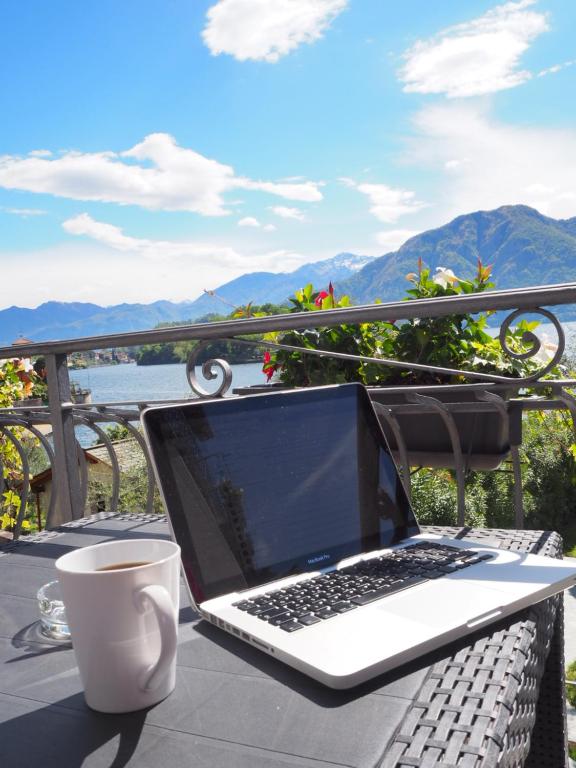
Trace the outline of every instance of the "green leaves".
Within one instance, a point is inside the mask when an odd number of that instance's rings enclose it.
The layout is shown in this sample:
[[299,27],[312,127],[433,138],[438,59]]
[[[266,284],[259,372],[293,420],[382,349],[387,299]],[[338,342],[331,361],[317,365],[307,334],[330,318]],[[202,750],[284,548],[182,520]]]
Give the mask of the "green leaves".
[[[29,359],[16,359],[0,361],[0,408],[9,408],[25,398],[35,394],[35,386],[41,391],[44,384],[33,368]],[[0,462],[6,489],[0,498],[0,528],[13,528],[21,505],[20,495],[14,490],[22,480],[22,466],[20,457],[14,444],[5,435],[0,435]],[[19,427],[12,427],[11,430],[15,437],[29,449],[39,443],[32,438]],[[27,530],[30,526],[29,521],[24,521],[22,527]]]
[[234,319],[253,318],[266,316],[265,312],[253,309],[253,302],[250,302],[246,305],[237,307],[231,315],[231,318]]
[[477,263],[478,266],[477,271],[476,280],[477,284],[483,284],[487,282],[491,274],[493,266],[491,265],[483,266],[482,262],[480,258],[478,258]]
[[[542,363],[532,359],[520,360],[507,355],[497,339],[486,332],[488,312],[476,315],[466,314],[432,318],[420,318],[396,323],[380,322],[314,328],[266,335],[265,340],[329,352],[343,352],[359,356],[391,359],[404,362],[517,377],[526,376],[542,367]],[[431,371],[419,371],[369,363],[312,356],[285,350],[277,350],[272,354],[270,362],[279,369],[279,379],[289,386],[306,386],[356,380],[371,385],[466,383],[465,376],[449,376]],[[405,300],[442,297],[481,292],[495,286],[490,280],[493,266],[484,266],[480,260],[474,280],[463,280],[446,267],[438,267],[433,277],[420,260],[416,271],[407,275],[409,286]],[[352,306],[349,296],[336,297],[331,282],[326,290],[318,291],[309,283],[291,298],[292,312],[313,312]],[[507,335],[507,345],[511,351],[522,354],[530,350],[534,343],[524,336],[532,333],[539,323],[522,320]]]
[[[2,503],[0,507],[6,510],[0,517],[0,529],[12,530],[15,526],[17,521],[17,516],[21,507],[21,500],[19,494],[10,489],[2,493]],[[29,530],[31,527],[29,520],[23,520],[22,525],[22,530]]]

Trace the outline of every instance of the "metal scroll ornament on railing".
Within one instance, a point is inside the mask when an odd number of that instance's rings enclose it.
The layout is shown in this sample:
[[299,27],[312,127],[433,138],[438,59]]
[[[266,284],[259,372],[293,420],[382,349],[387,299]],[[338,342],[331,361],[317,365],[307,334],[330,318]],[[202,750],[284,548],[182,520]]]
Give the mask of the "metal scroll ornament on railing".
[[193,392],[201,398],[215,398],[224,396],[229,389],[232,383],[232,369],[228,362],[222,359],[211,359],[205,360],[202,364],[202,376],[208,381],[212,381],[221,376],[222,378],[216,389],[212,391],[205,389],[198,381],[196,374],[195,368],[198,364],[197,361],[203,351],[212,342],[205,342],[197,345],[188,357],[186,368],[186,373],[189,384]]
[[505,319],[500,328],[499,341],[506,355],[516,360],[525,360],[535,357],[542,347],[542,342],[532,331],[525,331],[522,336],[522,342],[531,346],[525,353],[516,352],[509,348],[506,337],[513,321],[522,314],[538,314],[547,318],[555,328],[558,338],[557,346],[553,355],[543,368],[532,374],[516,381],[532,382],[537,380],[553,369],[563,356],[565,348],[565,334],[559,321],[550,311],[540,308],[536,308],[532,310],[520,309],[513,312]]

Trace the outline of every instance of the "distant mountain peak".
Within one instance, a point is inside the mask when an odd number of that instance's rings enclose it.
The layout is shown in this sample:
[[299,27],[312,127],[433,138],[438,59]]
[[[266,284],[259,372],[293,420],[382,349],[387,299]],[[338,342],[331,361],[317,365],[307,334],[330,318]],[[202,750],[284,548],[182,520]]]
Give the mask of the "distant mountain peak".
[[334,265],[348,269],[353,272],[358,271],[372,261],[373,261],[375,257],[362,255],[356,255],[348,252],[344,252],[339,254],[331,260]]

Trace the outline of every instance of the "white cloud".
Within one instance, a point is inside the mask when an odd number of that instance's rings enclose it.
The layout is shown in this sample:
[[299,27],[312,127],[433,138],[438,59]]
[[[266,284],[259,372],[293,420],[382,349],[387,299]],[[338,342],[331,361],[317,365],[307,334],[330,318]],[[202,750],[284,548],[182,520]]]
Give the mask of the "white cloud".
[[263,228],[264,230],[269,232],[274,231],[276,230],[276,226],[273,224],[266,224]]
[[248,227],[259,228],[261,225],[257,219],[253,217],[244,217],[237,222],[238,226],[243,227]]
[[526,192],[533,195],[544,196],[548,196],[555,193],[555,189],[540,183],[533,183],[524,188]]
[[305,256],[298,252],[286,249],[278,249],[251,256],[249,258],[250,264],[249,268],[243,271],[260,271],[265,270],[270,272],[279,273],[290,272],[311,261],[310,256]]
[[111,152],[89,153],[70,151],[54,160],[32,154],[27,157],[0,156],[0,187],[54,195],[78,200],[107,202],[123,205],[136,205],[153,210],[188,211],[207,216],[221,216],[229,213],[224,198],[226,192],[237,189],[261,191],[287,199],[309,202],[321,200],[320,184],[306,181],[294,184],[284,182],[257,181],[236,175],[232,167],[207,158],[191,149],[180,147],[172,136],[162,133],[148,135],[142,142],[122,153]]
[[[267,270],[273,272],[292,271],[311,259],[295,251],[281,250],[259,252],[248,250],[244,252],[220,242],[180,241],[138,238],[127,235],[119,227],[96,220],[84,213],[65,221],[62,226],[68,234],[85,237],[92,242],[76,244],[68,252],[63,246],[42,264],[42,253],[26,254],[26,263],[45,275],[42,286],[26,288],[26,300],[31,303],[38,295],[37,303],[48,297],[64,301],[88,300],[107,305],[119,301],[151,301],[163,298],[174,300],[192,299],[201,294],[204,288],[214,288],[247,272]],[[79,261],[89,264],[98,263],[99,268],[92,284],[83,287],[77,268]],[[8,293],[0,283],[0,305],[7,300]],[[7,273],[8,285],[16,285],[15,276]],[[46,262],[51,264],[50,274],[46,274]],[[21,273],[22,256],[18,262]],[[48,293],[41,293],[49,285]],[[136,272],[139,279],[133,280]],[[6,255],[0,254],[0,261]]]
[[544,69],[538,72],[538,77],[542,77],[550,74],[554,74],[564,69],[572,66],[576,64],[576,60],[570,60],[560,64],[554,65]]
[[451,171],[458,172],[466,163],[470,162],[469,158],[455,159],[453,158],[448,160],[444,163],[444,167],[447,171]]
[[27,218],[33,216],[46,215],[46,211],[39,209],[18,208],[4,207],[0,207],[1,211],[15,215],[16,215],[22,218]]
[[44,149],[40,149],[38,150],[34,150],[30,152],[30,156],[37,157],[48,157],[52,156],[52,152],[49,150]]
[[358,183],[348,178],[341,178],[340,181],[349,187],[354,188],[368,197],[371,204],[370,211],[376,218],[386,223],[394,223],[401,217],[408,214],[413,214],[428,206],[427,204],[417,200],[414,191],[391,187],[385,184],[363,183]]
[[379,245],[383,246],[386,252],[398,250],[407,240],[419,234],[419,230],[389,230],[387,231],[383,231],[376,234],[376,240]]
[[293,219],[301,221],[305,221],[305,216],[303,212],[299,209],[294,207],[278,206],[270,206],[269,209],[276,215],[282,218],[289,219]]
[[497,122],[486,110],[476,104],[443,104],[424,109],[416,117],[417,136],[412,139],[405,159],[421,169],[428,167],[440,172],[444,180],[437,183],[436,207],[437,225],[455,215],[481,209],[488,210],[502,205],[525,204],[534,207],[544,214],[557,218],[576,216],[576,194],[573,181],[576,176],[576,130],[518,126]]
[[117,251],[135,253],[147,258],[158,259],[175,256],[179,257],[183,256],[206,259],[229,266],[241,266],[244,257],[237,251],[230,247],[186,241],[175,241],[153,240],[128,236],[117,226],[95,220],[86,212],[63,222],[63,229],[70,234],[86,236]]
[[236,179],[235,186],[241,188],[254,191],[261,191],[294,200],[305,202],[315,202],[322,199],[322,195],[318,188],[325,184],[322,182],[308,182],[300,183],[272,182],[255,181],[247,179]]
[[486,94],[518,86],[532,77],[530,72],[519,69],[519,60],[536,37],[548,30],[547,15],[529,10],[536,0],[521,0],[497,6],[482,16],[469,22],[447,28],[429,40],[419,41],[404,54],[405,62],[399,73],[399,78],[405,85],[404,92],[445,94],[450,98]]
[[312,43],[319,39],[334,18],[346,8],[349,0],[220,0],[207,11],[207,23],[202,34],[203,40],[213,55],[230,54],[240,61],[259,60],[274,62],[304,43]]
[[[3,279],[0,283],[0,308],[13,305],[33,307],[46,301],[83,301],[106,305],[122,303],[152,302],[161,299],[176,301],[196,299],[205,287],[215,287],[244,273],[246,269],[239,266],[232,266],[206,258],[193,259],[183,255],[177,255],[142,258],[142,253],[116,250],[96,241],[74,242],[43,249],[0,253]],[[21,291],[15,293],[15,287],[22,283],[22,263],[31,274],[42,275],[42,280],[28,281]],[[79,270],[79,263],[86,268]]]

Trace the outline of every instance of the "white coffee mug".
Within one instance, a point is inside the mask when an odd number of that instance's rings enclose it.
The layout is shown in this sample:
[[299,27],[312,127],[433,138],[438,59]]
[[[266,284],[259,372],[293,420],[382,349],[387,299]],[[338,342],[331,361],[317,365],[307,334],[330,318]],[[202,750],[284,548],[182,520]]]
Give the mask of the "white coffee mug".
[[170,694],[175,687],[176,655],[179,600],[180,547],[171,541],[148,539],[135,539],[110,542],[81,548],[60,557],[56,565],[73,646],[88,706],[98,711],[112,713],[135,711],[155,704]]

